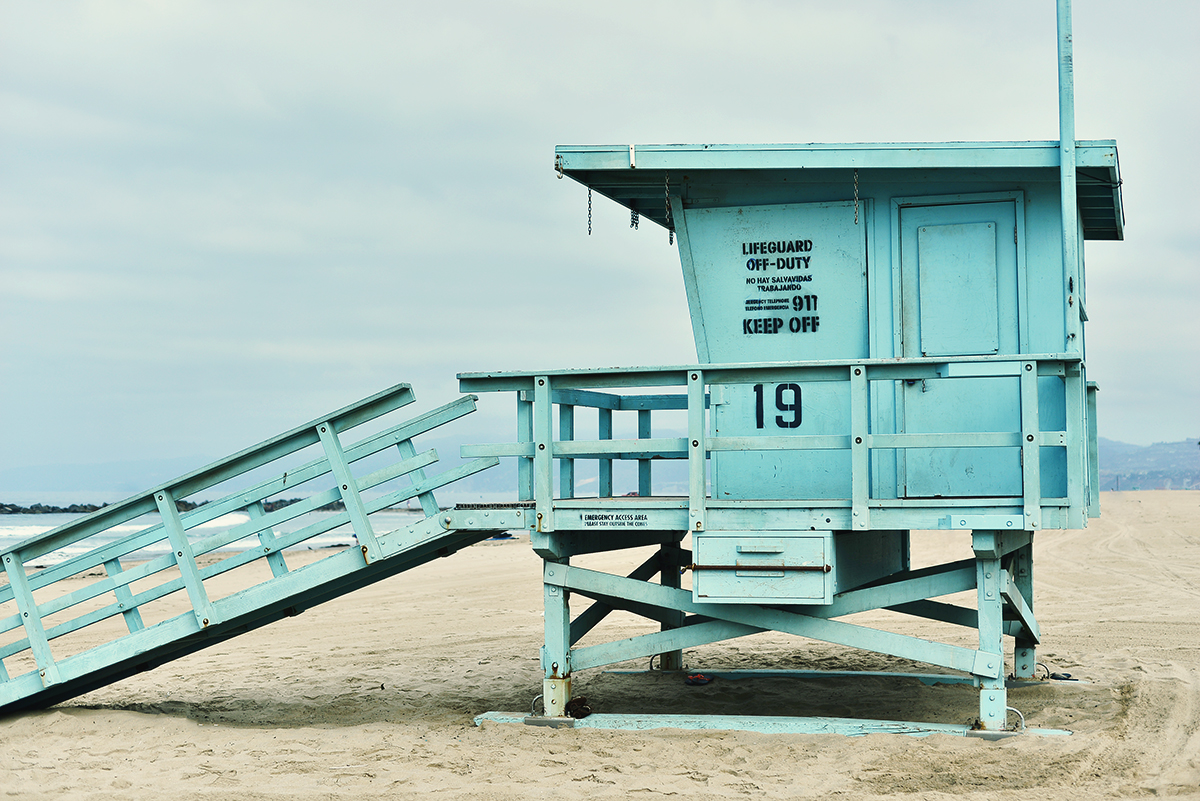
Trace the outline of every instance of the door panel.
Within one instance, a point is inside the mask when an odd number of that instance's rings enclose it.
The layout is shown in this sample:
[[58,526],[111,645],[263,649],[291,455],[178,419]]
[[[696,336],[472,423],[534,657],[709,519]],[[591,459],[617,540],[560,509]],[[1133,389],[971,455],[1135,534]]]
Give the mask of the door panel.
[[[902,354],[907,357],[1005,354],[1019,351],[1016,204],[1010,201],[903,207],[900,212]],[[910,433],[1014,432],[1020,430],[1019,384],[1016,378],[959,378],[904,382],[902,388],[901,430]],[[905,497],[976,497],[1015,496],[1023,493],[1020,448],[910,448],[899,455]]]
[[999,349],[998,312],[997,235],[995,223],[981,223],[921,226],[917,229],[918,247],[918,280],[921,354],[927,356],[942,355],[997,354]]

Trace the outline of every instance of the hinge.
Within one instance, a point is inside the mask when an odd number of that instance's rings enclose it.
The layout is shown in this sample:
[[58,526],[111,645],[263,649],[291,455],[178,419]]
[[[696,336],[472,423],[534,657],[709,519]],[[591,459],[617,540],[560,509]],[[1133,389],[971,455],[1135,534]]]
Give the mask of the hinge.
[[1017,236],[1018,230],[1016,225],[1014,225],[1014,244],[1018,244],[1018,240]]

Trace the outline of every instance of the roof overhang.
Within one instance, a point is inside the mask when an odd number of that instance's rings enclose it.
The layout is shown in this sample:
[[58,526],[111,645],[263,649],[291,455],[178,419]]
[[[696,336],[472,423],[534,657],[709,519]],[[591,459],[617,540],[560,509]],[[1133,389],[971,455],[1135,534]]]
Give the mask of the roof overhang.
[[[735,145],[730,144],[668,145],[565,145],[556,147],[555,169],[650,219],[665,225],[664,189],[668,179],[672,187],[703,185],[707,179],[715,181],[734,171],[758,172],[757,181],[827,182],[834,170],[886,170],[1045,171],[1045,180],[1059,183],[1060,148],[1057,141],[1040,142],[977,142]],[[1123,216],[1117,148],[1114,140],[1077,141],[1076,150],[1077,193],[1079,210],[1086,240],[1123,240]]]

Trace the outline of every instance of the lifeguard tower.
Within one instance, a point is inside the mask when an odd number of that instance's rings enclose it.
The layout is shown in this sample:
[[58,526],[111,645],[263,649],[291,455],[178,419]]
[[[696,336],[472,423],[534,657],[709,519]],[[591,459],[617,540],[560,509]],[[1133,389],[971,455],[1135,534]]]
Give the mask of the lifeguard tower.
[[[880,144],[559,146],[555,170],[669,230],[677,240],[697,354],[696,364],[649,368],[460,374],[462,391],[516,391],[519,442],[463,448],[465,456],[518,458],[533,547],[545,562],[544,708],[547,718],[566,718],[574,672],[656,654],[663,670],[681,669],[681,650],[770,629],[936,665],[979,687],[978,731],[997,732],[1007,727],[1006,676],[1033,678],[1040,632],[1033,605],[1033,544],[1039,531],[1084,527],[1097,510],[1095,387],[1085,379],[1083,240],[1123,238],[1123,217],[1115,142],[1073,140],[1069,46],[1060,33],[1062,139],[1058,142]],[[873,629],[840,618],[875,608],[978,630],[978,647],[971,648]],[[974,557],[914,571],[908,559],[913,530],[960,529]],[[577,645],[615,608],[657,620],[662,630],[603,644]],[[626,577],[573,566],[576,555],[656,544],[655,555]],[[656,493],[650,466],[658,458],[687,460],[687,494]],[[613,494],[612,464],[636,459],[639,471],[637,496]],[[581,460],[598,460],[598,497],[576,497],[575,466]],[[613,439],[613,413],[637,412],[637,438]],[[789,730],[844,730],[830,723],[791,719],[777,724]],[[856,731],[897,730],[899,723],[841,722]],[[966,590],[977,595],[974,608],[938,600]],[[653,421],[673,410],[686,421],[674,430]],[[595,416],[594,437],[580,437],[583,409]],[[694,725],[753,725],[724,719]],[[1013,661],[1007,665],[1005,637],[1013,639]]]
[[[1034,538],[1085,525],[1097,511],[1095,390],[1085,374],[1083,240],[1123,238],[1118,156],[1113,141],[1075,142],[1068,25],[1059,25],[1061,139],[1057,142],[799,145],[564,146],[556,149],[555,170],[668,229],[678,245],[697,353],[694,365],[460,374],[464,392],[516,392],[517,440],[462,448],[474,461],[428,476],[438,454],[417,449],[413,439],[475,410],[469,395],[409,420],[394,419],[415,395],[402,383],[193,472],[0,551],[0,714],[51,705],[207,647],[512,529],[525,529],[544,564],[543,712],[516,720],[572,725],[572,679],[578,671],[656,655],[661,670],[681,670],[682,650],[771,630],[927,663],[942,670],[934,679],[979,687],[976,726],[886,721],[590,715],[580,726],[753,728],[792,731],[1002,733],[1008,721],[1006,637],[1013,639],[1011,675],[1032,678],[1041,634],[1034,610]],[[496,464],[500,456],[517,458],[519,501],[443,509],[433,491]],[[976,647],[879,630],[842,618],[879,609],[978,631]],[[915,570],[909,557],[913,531],[958,530],[971,545],[971,557]],[[646,617],[658,630],[605,643],[581,644],[616,609]],[[624,577],[579,566],[575,556],[647,547],[651,555]],[[308,564],[288,564],[289,552],[342,527],[351,528],[356,542]],[[674,459],[686,466],[682,490],[655,484],[655,461]],[[636,463],[636,494],[614,488],[614,463]],[[576,465],[595,461],[597,494],[580,498]],[[385,512],[415,499],[424,515],[399,524]],[[970,591],[973,606],[944,600]]]

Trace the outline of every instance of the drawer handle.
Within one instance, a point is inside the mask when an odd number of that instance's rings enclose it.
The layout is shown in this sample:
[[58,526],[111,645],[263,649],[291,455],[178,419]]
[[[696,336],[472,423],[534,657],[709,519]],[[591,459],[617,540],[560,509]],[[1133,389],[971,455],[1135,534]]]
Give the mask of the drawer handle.
[[764,564],[736,565],[710,565],[692,564],[687,566],[687,569],[695,571],[702,570],[764,571],[772,572],[785,571],[800,571],[829,573],[832,569],[832,565],[768,565]]

